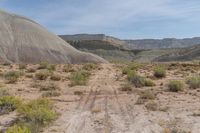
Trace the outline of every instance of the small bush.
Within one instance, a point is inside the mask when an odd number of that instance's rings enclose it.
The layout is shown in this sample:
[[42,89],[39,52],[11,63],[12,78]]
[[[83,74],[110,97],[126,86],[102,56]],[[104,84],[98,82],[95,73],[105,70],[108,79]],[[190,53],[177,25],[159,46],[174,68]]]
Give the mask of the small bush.
[[145,86],[150,87],[155,86],[155,83],[151,80],[146,79],[145,82]]
[[148,102],[145,106],[148,110],[153,111],[154,111],[158,110],[158,106],[157,103],[153,102],[155,101],[152,101]]
[[48,71],[41,71],[43,72],[39,72],[35,74],[36,79],[39,80],[46,80],[50,74]]
[[31,133],[31,131],[28,127],[15,125],[13,126],[8,128],[5,133]]
[[49,91],[60,90],[60,87],[57,85],[51,82],[50,83],[42,84],[41,83],[38,87],[40,88],[40,91]]
[[70,64],[66,64],[65,66],[64,64],[63,71],[64,72],[74,72],[76,70],[74,70],[72,65]]
[[50,122],[56,118],[56,114],[52,109],[52,104],[49,100],[45,99],[36,99],[38,100],[34,100],[28,103],[21,106],[18,110],[19,114],[21,115],[24,120],[24,122],[29,123],[40,126],[48,124]]
[[93,63],[86,63],[88,64],[84,64],[82,68],[84,70],[89,71],[93,70],[97,68],[97,65]]
[[4,77],[7,81],[7,83],[16,83],[20,76],[21,75],[20,72],[15,71],[11,71],[6,73],[5,72]]
[[28,68],[27,71],[28,73],[32,73],[36,72],[36,69],[32,68]]
[[130,71],[128,74],[128,79],[134,86],[138,88],[141,87],[145,86],[145,78],[140,76],[136,74],[134,73],[136,72]]
[[176,80],[172,80],[172,82],[171,80],[168,86],[170,91],[175,92],[182,91],[183,89],[183,83],[180,81]]
[[86,85],[89,75],[90,74],[85,71],[82,70],[72,73],[70,78],[71,82],[70,86],[81,85]]
[[49,64],[47,67],[48,70],[51,71],[55,71],[56,69],[56,65],[54,64]]
[[47,68],[49,64],[48,62],[41,62],[39,65],[38,69],[47,69]]
[[19,64],[19,69],[26,69],[27,65],[25,64]]
[[83,95],[83,92],[81,91],[74,91],[74,95]]
[[190,88],[195,89],[200,88],[200,76],[195,76],[193,77],[192,77],[187,80],[187,84],[189,84]]
[[141,67],[142,65],[138,63],[129,63],[131,64],[127,64],[129,65],[125,67],[122,69],[122,74],[127,74],[131,71],[134,71]]
[[121,91],[132,91],[132,86],[131,88],[130,84],[123,84],[121,88],[118,89]]
[[21,103],[21,102],[18,98],[11,96],[3,96],[1,97],[0,98],[0,114],[4,114],[15,110]]
[[140,94],[140,98],[143,99],[150,100],[154,100],[156,97],[156,95],[153,91],[149,90],[145,90],[147,91],[142,91]]
[[51,75],[50,79],[54,81],[60,81],[61,79],[61,75],[56,74],[52,74],[54,75]]
[[164,67],[160,66],[159,66],[155,68],[154,71],[154,76],[158,78],[161,78],[166,77],[166,69]]

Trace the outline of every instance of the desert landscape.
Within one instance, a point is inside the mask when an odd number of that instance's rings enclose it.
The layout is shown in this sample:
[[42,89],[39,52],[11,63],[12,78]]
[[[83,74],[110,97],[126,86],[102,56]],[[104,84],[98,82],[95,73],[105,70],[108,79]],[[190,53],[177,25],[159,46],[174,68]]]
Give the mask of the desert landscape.
[[[68,64],[54,65],[46,63],[36,64],[18,64],[7,64],[1,65],[1,81],[0,98],[1,104],[0,129],[3,131],[8,128],[7,132],[11,132],[17,129],[13,124],[22,125],[21,132],[25,132],[25,129],[34,133],[39,132],[49,133],[62,132],[70,133],[103,132],[107,133],[111,132],[115,133],[124,132],[151,133],[149,132],[162,133],[198,133],[200,129],[200,116],[199,99],[200,93],[199,89],[200,85],[200,64],[196,62],[179,63],[175,62],[163,64],[156,64],[152,63],[146,64],[132,63],[118,63],[72,65]],[[45,103],[45,110],[40,109]]]
[[83,1],[79,0],[56,0],[52,1],[42,0],[20,0],[22,1],[14,0],[10,1],[6,0],[0,0],[0,133],[200,133],[200,51],[199,16],[200,2],[195,0],[188,1],[184,0],[149,0],[126,0],[126,2],[121,0],[116,1],[112,0],[87,0]]

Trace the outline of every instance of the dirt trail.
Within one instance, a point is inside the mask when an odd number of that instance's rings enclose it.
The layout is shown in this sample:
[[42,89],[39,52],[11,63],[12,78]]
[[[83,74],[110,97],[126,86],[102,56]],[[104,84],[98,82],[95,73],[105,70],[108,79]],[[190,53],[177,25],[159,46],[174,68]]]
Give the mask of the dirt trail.
[[[73,103],[69,106],[67,111],[63,113],[57,121],[45,131],[45,133],[51,133],[55,132],[64,133],[131,133],[135,132],[140,133],[151,133],[151,132],[158,133],[162,130],[157,124],[155,130],[150,122],[140,123],[145,125],[136,125],[139,127],[136,127],[134,122],[137,115],[136,112],[134,115],[134,102],[130,102],[136,100],[135,96],[133,94],[119,93],[118,89],[121,83],[116,80],[116,68],[109,64],[103,64],[101,70],[96,71],[94,75],[91,78],[87,87],[86,94],[80,97],[79,101]],[[144,131],[141,126],[152,126],[145,132]],[[80,87],[80,90],[85,89],[84,87]]]

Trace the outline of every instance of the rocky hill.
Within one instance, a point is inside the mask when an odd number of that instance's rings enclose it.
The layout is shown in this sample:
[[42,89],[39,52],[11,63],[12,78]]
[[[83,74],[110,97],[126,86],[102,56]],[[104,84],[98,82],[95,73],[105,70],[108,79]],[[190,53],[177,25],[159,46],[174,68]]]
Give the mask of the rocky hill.
[[38,63],[42,61],[47,61],[53,63],[71,63],[94,62],[106,62],[105,60],[95,55],[78,51],[59,37],[49,32],[44,28],[35,22],[31,20],[21,16],[13,14],[8,13],[4,11],[0,11],[0,62],[19,63],[21,62],[26,63]]
[[195,37],[193,38],[178,39],[174,38],[158,39],[149,39],[133,40],[125,40],[126,44],[129,49],[155,49],[172,48],[181,48],[188,47],[200,44],[200,37]]

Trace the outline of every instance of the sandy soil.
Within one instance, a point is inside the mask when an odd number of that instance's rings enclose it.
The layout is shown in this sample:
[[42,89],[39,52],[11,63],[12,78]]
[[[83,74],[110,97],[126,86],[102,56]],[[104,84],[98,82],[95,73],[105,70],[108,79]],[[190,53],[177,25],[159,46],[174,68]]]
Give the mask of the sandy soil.
[[[92,71],[89,82],[86,86],[82,86],[68,87],[69,81],[60,81],[58,82],[61,88],[62,96],[50,98],[55,104],[56,111],[60,114],[57,120],[44,129],[43,133],[117,133],[171,133],[175,129],[181,133],[200,133],[200,117],[192,115],[196,112],[200,113],[200,89],[192,90],[185,86],[185,91],[176,93],[168,91],[166,86],[169,80],[174,79],[178,79],[182,80],[186,77],[181,73],[175,74],[175,70],[168,71],[167,77],[163,79],[155,80],[156,85],[155,87],[133,88],[133,92],[125,92],[119,91],[119,87],[126,82],[125,77],[121,75],[121,71],[115,64],[100,64],[101,69]],[[136,104],[139,96],[137,91],[142,91],[144,90],[153,90],[156,94],[156,98],[154,102],[158,103],[159,109],[155,111],[150,111],[145,107],[146,103],[142,104]],[[15,94],[19,95],[25,99],[32,99],[32,97],[38,97],[41,95],[39,91],[32,88],[30,88],[26,96],[22,93],[25,89],[19,92],[15,92]],[[15,119],[15,113],[13,112],[6,115],[0,116],[0,128],[6,126],[7,121]],[[153,71],[146,69],[142,69],[138,71],[142,75],[150,76]],[[18,83],[25,88],[33,81],[24,80],[28,82]],[[75,90],[83,92],[83,95],[74,95]],[[199,73],[200,69],[196,71]]]

